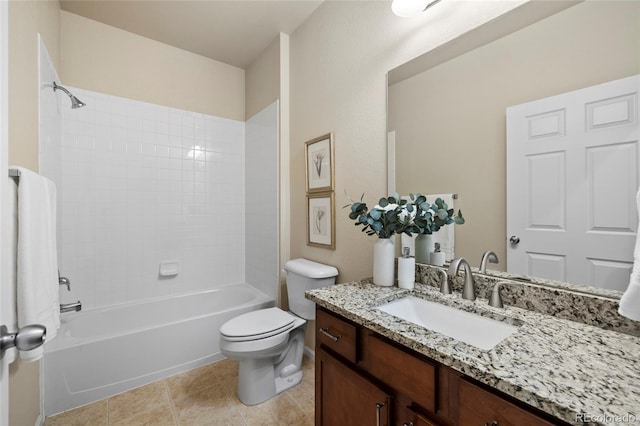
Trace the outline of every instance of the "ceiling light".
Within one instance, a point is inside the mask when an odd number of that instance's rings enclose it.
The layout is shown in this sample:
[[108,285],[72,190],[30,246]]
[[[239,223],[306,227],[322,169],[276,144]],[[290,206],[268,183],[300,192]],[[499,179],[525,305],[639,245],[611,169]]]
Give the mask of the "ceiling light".
[[416,16],[427,9],[440,2],[442,0],[393,0],[392,5],[392,10],[397,16],[404,17],[411,17]]

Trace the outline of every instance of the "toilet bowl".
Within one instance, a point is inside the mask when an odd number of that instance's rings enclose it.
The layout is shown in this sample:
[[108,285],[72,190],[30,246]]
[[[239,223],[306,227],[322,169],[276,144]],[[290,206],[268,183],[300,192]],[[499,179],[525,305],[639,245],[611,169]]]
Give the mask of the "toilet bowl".
[[239,362],[238,397],[245,405],[254,405],[266,401],[279,393],[296,385],[302,380],[301,366],[304,348],[304,337],[306,321],[315,319],[315,304],[304,298],[304,291],[334,284],[338,272],[336,268],[304,259],[295,259],[287,262],[285,266],[289,305],[292,312],[287,312],[275,307],[249,312],[234,318],[223,324],[220,330],[220,348],[224,355]]

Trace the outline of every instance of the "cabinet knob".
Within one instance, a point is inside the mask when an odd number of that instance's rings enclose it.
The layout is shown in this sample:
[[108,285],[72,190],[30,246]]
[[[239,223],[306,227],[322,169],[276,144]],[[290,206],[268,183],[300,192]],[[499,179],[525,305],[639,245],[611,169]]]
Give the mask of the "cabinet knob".
[[497,421],[493,421],[490,425],[487,421],[485,424],[485,426],[499,426],[499,425]]
[[407,422],[403,423],[403,426],[414,426],[414,423],[412,422]]
[[520,240],[521,239],[517,236],[513,235],[514,236],[511,236],[509,240],[510,244],[515,246],[515,245],[519,244]]

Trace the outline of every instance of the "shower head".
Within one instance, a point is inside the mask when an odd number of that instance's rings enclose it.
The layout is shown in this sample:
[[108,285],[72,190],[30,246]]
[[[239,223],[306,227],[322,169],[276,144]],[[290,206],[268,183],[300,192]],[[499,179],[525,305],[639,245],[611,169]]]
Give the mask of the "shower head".
[[86,106],[86,104],[81,101],[67,90],[67,89],[59,85],[54,81],[53,84],[53,89],[54,91],[59,90],[63,91],[64,93],[68,95],[72,103],[71,108],[74,109]]

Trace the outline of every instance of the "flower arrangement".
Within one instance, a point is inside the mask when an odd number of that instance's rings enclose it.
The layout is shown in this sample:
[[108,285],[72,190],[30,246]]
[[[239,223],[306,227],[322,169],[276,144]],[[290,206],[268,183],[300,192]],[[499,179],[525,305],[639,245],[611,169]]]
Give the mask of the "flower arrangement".
[[355,226],[363,226],[362,231],[370,235],[376,235],[380,238],[389,238],[395,234],[404,233],[408,235],[417,234],[432,234],[437,231],[443,226],[451,224],[464,224],[465,221],[460,210],[454,216],[454,210],[449,208],[442,198],[437,198],[433,204],[429,203],[424,195],[418,194],[410,194],[410,200],[403,199],[396,193],[380,200],[370,211],[367,204],[363,202],[364,193],[359,201],[353,201],[345,207],[350,207],[349,219],[355,220]]

